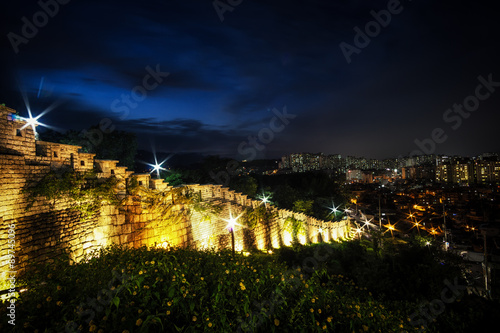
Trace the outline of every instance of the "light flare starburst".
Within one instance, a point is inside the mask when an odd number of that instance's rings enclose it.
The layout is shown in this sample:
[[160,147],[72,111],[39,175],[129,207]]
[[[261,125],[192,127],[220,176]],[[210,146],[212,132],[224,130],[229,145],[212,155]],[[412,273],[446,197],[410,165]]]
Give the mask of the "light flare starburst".
[[226,227],[228,229],[231,231],[232,229],[233,231],[235,226],[239,226],[243,227],[243,225],[237,223],[237,220],[243,215],[241,214],[236,217],[233,217],[232,213],[230,211],[230,215],[229,219],[222,219],[228,223]]

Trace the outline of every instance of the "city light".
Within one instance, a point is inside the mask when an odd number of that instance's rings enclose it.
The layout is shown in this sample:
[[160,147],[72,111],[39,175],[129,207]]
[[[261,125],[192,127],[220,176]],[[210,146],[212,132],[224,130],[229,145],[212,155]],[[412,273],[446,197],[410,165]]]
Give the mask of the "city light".
[[394,237],[393,235],[393,231],[395,231],[396,230],[394,225],[392,225],[389,223],[383,226],[385,227],[391,232],[391,236]]

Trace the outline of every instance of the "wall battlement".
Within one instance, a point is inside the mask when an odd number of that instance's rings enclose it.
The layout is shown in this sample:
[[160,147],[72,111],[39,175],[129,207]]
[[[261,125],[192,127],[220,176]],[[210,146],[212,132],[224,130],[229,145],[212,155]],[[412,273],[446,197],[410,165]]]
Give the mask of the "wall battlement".
[[[215,203],[223,208],[216,220],[207,221],[200,213],[191,211],[177,224],[162,223],[159,214],[149,211],[138,201],[126,194],[126,185],[133,175],[143,188],[160,191],[167,191],[173,188],[161,179],[152,178],[150,174],[137,174],[119,165],[119,161],[95,159],[95,154],[80,152],[82,147],[36,140],[32,127],[12,109],[0,105],[0,269],[2,273],[0,280],[4,279],[4,272],[13,270],[8,267],[9,254],[8,237],[10,226],[15,226],[15,271],[21,272],[25,270],[29,262],[46,261],[66,249],[70,251],[73,260],[78,261],[91,251],[113,243],[137,247],[142,246],[194,246],[198,248],[228,248],[230,243],[226,220],[231,213],[235,217],[248,207],[255,208],[263,203],[220,185],[183,185],[185,189],[200,194],[202,201]],[[76,171],[95,171],[100,178],[117,177],[117,192],[125,199],[120,206],[104,205],[96,215],[83,220],[78,212],[73,209],[75,204],[69,199],[59,200],[54,204],[40,197],[30,208],[28,193],[22,190],[38,181],[51,171],[55,171],[70,167]],[[235,230],[236,248],[241,251],[253,244],[256,248],[263,249],[291,244],[291,235],[283,228],[287,218],[293,216],[303,221],[307,232],[299,237],[301,243],[323,241],[348,237],[348,222],[326,222],[303,214],[268,206],[276,217],[252,230],[239,227]],[[176,205],[177,210],[188,212],[190,207]]]

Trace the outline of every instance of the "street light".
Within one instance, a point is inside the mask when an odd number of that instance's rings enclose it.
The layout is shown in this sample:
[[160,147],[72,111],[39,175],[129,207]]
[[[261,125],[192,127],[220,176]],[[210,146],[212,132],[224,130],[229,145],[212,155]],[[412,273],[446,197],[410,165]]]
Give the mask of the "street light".
[[332,203],[332,207],[328,207],[330,210],[331,211],[330,214],[333,214],[334,220],[335,221],[337,220],[336,215],[339,210],[337,209],[341,206],[339,205],[340,206],[335,206],[333,202]]
[[420,237],[420,232],[419,228],[420,224],[419,222],[414,222],[414,226],[418,227],[417,228],[417,230]]
[[163,170],[168,170],[162,167],[162,165],[167,161],[170,156],[165,159],[160,163],[158,163],[157,158],[155,153],[154,156],[155,164],[145,163],[148,165],[152,167],[153,168],[150,173],[156,172],[157,173],[157,177],[160,178],[160,171]]
[[361,228],[358,227],[356,230],[356,233],[358,234],[358,238],[360,241],[361,237],[361,232],[362,232]]
[[391,225],[390,223],[386,225],[383,225],[389,230],[390,230],[392,238],[394,238],[393,235],[393,231],[396,230],[394,226],[395,225]]
[[231,233],[232,243],[232,253],[234,257],[235,251],[235,246],[234,231],[234,227],[239,224],[236,223],[241,214],[238,216],[234,218],[232,215],[231,211],[229,219],[225,219],[224,221],[225,221],[229,224],[225,227],[229,229]]
[[261,200],[261,203],[265,203],[264,204],[267,209],[267,203],[270,202],[271,195],[266,196],[264,193],[263,195],[258,198]]

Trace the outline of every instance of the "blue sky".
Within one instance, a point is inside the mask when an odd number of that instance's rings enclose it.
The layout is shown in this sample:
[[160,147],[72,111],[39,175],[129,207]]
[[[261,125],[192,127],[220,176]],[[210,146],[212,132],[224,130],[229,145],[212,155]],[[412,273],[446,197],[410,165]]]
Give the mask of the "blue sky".
[[[212,1],[108,1],[70,1],[60,7],[28,42],[17,45],[18,52],[13,51],[12,33],[22,37],[23,16],[33,23],[33,16],[43,9],[35,2],[22,0],[8,6],[2,52],[5,56],[0,101],[24,114],[27,110],[21,96],[25,92],[35,114],[58,100],[62,103],[44,117],[43,121],[62,129],[81,129],[97,123],[104,118],[111,118],[117,129],[135,132],[142,148],[149,148],[152,141],[157,151],[176,152],[196,152],[241,158],[237,147],[269,126],[275,108],[296,115],[259,153],[260,158],[272,158],[294,152],[318,152],[384,158],[407,154],[416,149],[415,140],[429,138],[434,128],[442,128],[448,137],[446,141],[436,145],[436,153],[472,155],[487,151],[498,151],[500,91],[492,94],[456,131],[443,121],[443,113],[455,103],[461,103],[478,85],[477,77],[492,74],[494,81],[500,81],[499,49],[496,44],[499,24],[492,9],[472,1],[459,2],[400,1],[398,14],[392,14],[390,22],[347,62],[339,45],[344,42],[354,46],[355,26],[364,31],[366,24],[375,20],[370,11],[387,10],[390,1],[242,1],[220,20]],[[142,85],[148,67],[171,73],[125,116],[112,112],[112,102]]]

